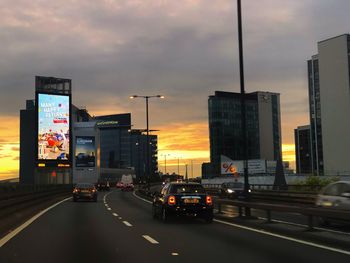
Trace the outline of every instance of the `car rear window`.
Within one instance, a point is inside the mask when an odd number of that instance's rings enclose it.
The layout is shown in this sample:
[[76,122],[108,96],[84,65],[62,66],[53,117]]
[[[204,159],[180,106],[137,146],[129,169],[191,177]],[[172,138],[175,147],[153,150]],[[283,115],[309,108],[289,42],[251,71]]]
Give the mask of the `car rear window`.
[[228,187],[237,188],[243,188],[244,184],[242,183],[236,182],[238,183],[228,183],[227,185]]
[[77,184],[76,187],[79,188],[87,189],[90,188],[94,188],[94,185],[93,184],[81,183],[82,184]]
[[185,185],[172,185],[169,193],[175,194],[188,193],[205,193],[205,190],[202,185],[187,185],[183,184]]

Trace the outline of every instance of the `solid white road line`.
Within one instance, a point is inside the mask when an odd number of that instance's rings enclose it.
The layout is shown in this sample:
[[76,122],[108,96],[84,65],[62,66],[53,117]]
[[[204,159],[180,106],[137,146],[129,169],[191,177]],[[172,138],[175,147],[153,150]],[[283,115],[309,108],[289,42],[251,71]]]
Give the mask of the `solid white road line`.
[[146,239],[148,241],[153,244],[158,244],[160,243],[151,237],[147,235],[142,235],[142,237]]
[[350,251],[343,250],[318,244],[315,243],[302,240],[281,235],[270,232],[264,230],[260,230],[245,226],[227,222],[225,221],[214,219],[214,221],[223,224],[247,230],[258,233],[283,239],[291,241],[302,244],[319,248],[331,251],[348,255],[350,255]]
[[130,227],[132,226],[129,222],[125,221],[122,222],[127,226]]
[[152,202],[143,198],[142,198],[137,195],[136,194],[134,190],[133,194],[135,197],[145,202],[152,204]]
[[[333,233],[340,234],[350,235],[350,233],[348,232],[344,232],[337,230],[330,229],[319,227],[314,227],[314,229],[324,231]],[[291,225],[292,225],[300,227],[308,227],[307,225],[301,224],[285,221],[273,219],[270,221],[280,223]],[[265,220],[267,220],[267,218],[262,217],[258,217],[258,219]]]
[[[298,243],[315,247],[343,254],[350,255],[350,251],[335,248],[326,246],[311,242],[306,241],[299,239],[289,237],[262,230],[252,228],[241,225],[235,224],[220,220],[216,219],[214,219],[215,222],[235,227],[263,234],[291,241]],[[138,196],[137,196],[134,191],[134,194],[135,197],[148,203],[153,203],[149,201]]]
[[118,214],[114,213],[112,215],[116,217],[118,217]]
[[0,248],[3,246],[10,240],[18,234],[32,223],[41,216],[53,208],[66,201],[71,199],[71,197],[69,197],[51,206],[40,212],[31,218],[11,232],[4,237],[0,240]]

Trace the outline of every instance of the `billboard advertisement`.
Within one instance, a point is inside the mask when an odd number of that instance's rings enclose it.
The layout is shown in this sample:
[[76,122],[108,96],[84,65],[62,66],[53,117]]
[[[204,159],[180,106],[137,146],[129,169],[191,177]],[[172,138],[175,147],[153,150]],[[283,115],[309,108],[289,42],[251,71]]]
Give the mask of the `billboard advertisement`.
[[[234,161],[227,157],[223,155],[221,155],[221,174],[224,175],[230,175],[243,174],[244,172],[244,163],[242,160],[236,161]],[[248,160],[248,173],[251,174],[259,174],[266,173],[266,161],[261,159],[250,159],[252,160]]]
[[95,137],[89,136],[78,136],[76,137],[75,158],[75,163],[76,167],[95,167],[96,160],[95,153]]
[[66,95],[51,94],[37,93],[37,103],[38,147],[37,158],[39,162],[47,161],[66,162],[70,161],[70,96]]

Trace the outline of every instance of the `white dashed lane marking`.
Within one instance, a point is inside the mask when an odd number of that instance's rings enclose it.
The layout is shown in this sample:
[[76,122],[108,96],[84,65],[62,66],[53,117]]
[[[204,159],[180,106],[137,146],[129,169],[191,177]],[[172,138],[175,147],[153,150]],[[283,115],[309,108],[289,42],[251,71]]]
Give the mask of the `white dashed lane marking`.
[[142,237],[146,239],[148,241],[153,244],[158,244],[160,243],[151,237],[147,235],[143,235]]
[[126,226],[131,227],[133,225],[129,223],[130,222],[124,221],[123,222]]
[[112,215],[116,217],[118,217],[118,214],[114,213]]

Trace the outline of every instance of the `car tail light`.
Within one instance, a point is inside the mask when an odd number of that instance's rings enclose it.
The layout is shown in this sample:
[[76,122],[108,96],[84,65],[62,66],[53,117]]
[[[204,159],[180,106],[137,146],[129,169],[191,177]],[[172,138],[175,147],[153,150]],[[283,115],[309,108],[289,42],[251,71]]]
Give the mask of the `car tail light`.
[[96,189],[93,189],[90,191],[95,192],[96,192]]
[[176,200],[175,196],[169,196],[168,200],[168,204],[171,205],[175,205],[176,204]]
[[74,188],[73,193],[77,193],[78,191],[78,189],[76,188]]
[[213,204],[212,199],[212,197],[210,196],[206,196],[206,204],[208,205],[212,205]]

